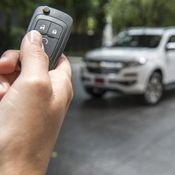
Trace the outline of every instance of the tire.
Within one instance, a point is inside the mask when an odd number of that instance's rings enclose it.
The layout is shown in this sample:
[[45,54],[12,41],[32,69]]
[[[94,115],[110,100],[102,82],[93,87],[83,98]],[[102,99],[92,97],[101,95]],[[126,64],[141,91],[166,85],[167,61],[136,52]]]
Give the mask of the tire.
[[144,100],[146,104],[150,105],[154,105],[158,103],[161,99],[163,95],[163,88],[162,77],[161,73],[157,72],[154,72],[151,76],[146,87],[144,94]]
[[105,90],[98,88],[90,87],[86,87],[85,90],[89,95],[96,98],[100,98],[104,96],[106,92]]

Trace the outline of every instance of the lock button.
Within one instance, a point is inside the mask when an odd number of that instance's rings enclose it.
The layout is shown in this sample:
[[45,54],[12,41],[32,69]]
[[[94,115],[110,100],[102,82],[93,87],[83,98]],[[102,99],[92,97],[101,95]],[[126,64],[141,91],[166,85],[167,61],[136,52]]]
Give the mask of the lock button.
[[53,23],[52,22],[48,32],[48,35],[55,38],[59,39],[63,30],[63,29],[60,25]]
[[37,24],[36,25],[35,30],[39,31],[41,34],[46,34],[47,33],[50,26],[51,22],[50,22],[46,20],[38,20]]

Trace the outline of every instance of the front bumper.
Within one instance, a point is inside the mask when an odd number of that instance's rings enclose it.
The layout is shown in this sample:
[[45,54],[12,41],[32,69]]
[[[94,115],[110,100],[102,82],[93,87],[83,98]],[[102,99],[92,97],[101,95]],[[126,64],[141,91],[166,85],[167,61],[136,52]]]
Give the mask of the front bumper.
[[81,72],[81,80],[84,86],[87,87],[94,87],[101,88],[106,90],[119,91],[126,94],[142,94],[145,90],[150,71],[145,68],[145,66],[139,66],[141,67],[129,68],[124,69],[117,73],[102,74],[98,73],[92,73],[87,70],[86,67],[82,67]]

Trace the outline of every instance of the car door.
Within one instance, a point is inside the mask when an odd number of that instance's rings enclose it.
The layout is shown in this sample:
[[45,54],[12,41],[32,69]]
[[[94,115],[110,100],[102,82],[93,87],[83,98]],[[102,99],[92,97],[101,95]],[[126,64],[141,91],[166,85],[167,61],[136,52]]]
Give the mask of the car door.
[[167,79],[169,83],[171,83],[175,82],[175,34],[173,35],[171,35],[168,40],[165,47],[167,60],[166,62],[167,64]]

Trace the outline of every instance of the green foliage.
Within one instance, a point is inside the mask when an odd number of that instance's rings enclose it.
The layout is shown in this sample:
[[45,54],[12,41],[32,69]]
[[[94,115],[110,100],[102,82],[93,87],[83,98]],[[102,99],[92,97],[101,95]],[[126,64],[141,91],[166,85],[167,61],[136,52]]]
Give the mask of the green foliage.
[[16,11],[17,11],[22,15],[25,17],[26,16],[31,15],[31,14],[36,7],[37,5],[42,4],[46,4],[50,3],[50,0],[1,0],[0,4],[0,8],[1,12],[5,13],[6,14],[12,14]]
[[114,28],[115,27],[118,31],[122,28],[133,26],[165,26],[174,25],[175,23],[175,18],[174,20],[175,12],[175,0],[125,0],[110,0],[110,2],[108,5],[108,11],[111,15],[113,19]]
[[94,32],[100,32],[102,31],[104,26],[105,10],[105,5],[107,4],[108,0],[66,0],[68,1],[62,0],[53,0],[53,1],[52,5],[57,8],[60,9],[61,9],[67,12],[73,17],[74,21],[74,26],[73,28],[74,32],[79,33],[87,33],[90,27],[92,26],[89,26],[89,19],[91,20],[93,19],[96,24],[94,30]]

